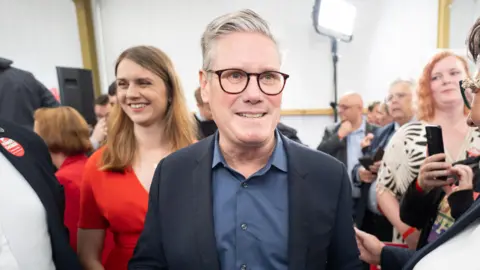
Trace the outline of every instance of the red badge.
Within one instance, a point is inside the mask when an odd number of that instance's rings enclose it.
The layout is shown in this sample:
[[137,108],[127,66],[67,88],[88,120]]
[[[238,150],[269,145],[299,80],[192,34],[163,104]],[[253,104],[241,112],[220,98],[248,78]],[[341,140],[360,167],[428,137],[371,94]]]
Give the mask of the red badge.
[[0,144],[10,153],[15,156],[20,157],[24,156],[24,154],[25,152],[23,147],[18,143],[12,139],[4,137],[3,137],[1,138],[0,139]]

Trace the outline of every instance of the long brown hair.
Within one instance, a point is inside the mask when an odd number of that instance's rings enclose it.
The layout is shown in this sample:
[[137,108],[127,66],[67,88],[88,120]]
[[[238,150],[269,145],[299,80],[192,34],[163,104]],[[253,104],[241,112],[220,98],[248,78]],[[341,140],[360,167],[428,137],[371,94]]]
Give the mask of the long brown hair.
[[[192,115],[187,108],[185,97],[178,76],[175,71],[172,63],[168,56],[162,51],[152,46],[136,46],[128,49],[121,54],[116,61],[115,70],[115,76],[117,73],[118,66],[122,60],[128,59],[157,75],[164,81],[167,89],[167,110],[164,117],[165,126],[164,133],[165,137],[170,143],[172,152],[192,144],[196,138],[196,129],[194,124]],[[132,165],[136,152],[136,141],[133,129],[133,123],[119,105],[115,105],[109,116],[108,123],[108,130],[106,147],[103,153],[101,170],[105,170],[123,172],[126,168]]]
[[[467,76],[469,77],[469,73],[468,64],[464,58],[449,51],[443,51],[434,55],[428,63],[424,68],[421,76],[418,82],[417,94],[418,100],[418,107],[417,116],[418,120],[428,121],[434,118],[435,112],[435,107],[433,98],[432,94],[431,83],[431,74],[435,65],[440,61],[447,57],[453,56],[460,60]],[[464,106],[464,111],[465,115],[468,114],[468,109]]]

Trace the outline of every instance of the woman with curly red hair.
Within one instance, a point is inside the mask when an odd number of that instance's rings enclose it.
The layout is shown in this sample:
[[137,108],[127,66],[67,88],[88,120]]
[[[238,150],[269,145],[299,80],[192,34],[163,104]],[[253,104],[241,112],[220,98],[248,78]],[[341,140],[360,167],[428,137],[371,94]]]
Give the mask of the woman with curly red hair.
[[[429,184],[431,178],[450,175],[453,171],[451,163],[467,158],[467,152],[473,148],[480,148],[480,134],[478,130],[467,125],[467,109],[464,104],[460,91],[459,81],[469,77],[468,65],[465,59],[449,51],[436,53],[425,67],[418,83],[417,94],[418,106],[417,121],[402,126],[396,133],[387,147],[379,172],[377,190],[378,205],[394,227],[394,242],[406,242],[410,248],[414,249],[434,240],[452,225],[454,221],[448,200],[464,193],[460,190],[472,190],[471,185],[462,185],[453,189],[448,185],[442,188],[443,196],[439,193],[429,204],[429,213],[421,213],[416,216],[417,211],[426,210],[426,205],[418,205],[401,215],[399,201],[408,190],[417,191],[419,197],[435,194],[429,192],[434,188]],[[441,125],[444,142],[445,154],[429,158],[425,160],[428,155],[425,125]]]

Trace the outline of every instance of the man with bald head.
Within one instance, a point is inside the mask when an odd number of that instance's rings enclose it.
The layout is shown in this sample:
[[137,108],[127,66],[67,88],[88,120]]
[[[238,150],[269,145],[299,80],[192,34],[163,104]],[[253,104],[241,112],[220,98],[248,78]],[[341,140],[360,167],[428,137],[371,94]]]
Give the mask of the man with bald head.
[[[330,126],[326,127],[322,140],[317,149],[334,157],[346,165],[351,180],[352,178],[352,170],[358,162],[358,159],[363,156],[361,143],[365,136],[370,133],[374,133],[377,127],[368,123],[363,116],[363,101],[361,96],[357,93],[350,92],[343,95],[340,99],[337,106],[341,122]],[[352,186],[353,208],[360,198],[361,194],[360,188],[352,182]]]

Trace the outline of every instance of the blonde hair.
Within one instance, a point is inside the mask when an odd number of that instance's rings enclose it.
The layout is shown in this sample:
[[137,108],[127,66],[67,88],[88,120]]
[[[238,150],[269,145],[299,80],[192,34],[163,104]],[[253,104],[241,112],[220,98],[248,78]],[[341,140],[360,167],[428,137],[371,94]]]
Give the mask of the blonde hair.
[[45,142],[50,152],[55,153],[61,153],[67,156],[71,156],[81,154],[85,154],[93,150],[89,137],[90,134],[88,124],[81,114],[73,108],[68,106],[60,106],[62,107],[50,108],[41,108],[36,110],[34,114],[35,126],[35,131]]
[[[418,102],[417,119],[419,120],[428,121],[434,118],[435,112],[435,106],[432,94],[431,83],[431,78],[432,72],[434,67],[437,63],[445,58],[452,56],[456,57],[462,64],[465,73],[469,78],[469,72],[467,60],[462,57],[452,52],[448,51],[443,51],[434,55],[428,63],[424,68],[421,76],[418,81],[417,92],[417,104]],[[468,114],[468,109],[464,107],[465,114]]]
[[[115,70],[115,75],[121,61],[128,59],[157,75],[164,81],[167,89],[167,110],[164,117],[165,126],[164,133],[165,137],[171,144],[171,151],[175,151],[191,144],[196,140],[196,129],[193,122],[193,118],[187,107],[185,97],[177,74],[169,57],[162,51],[154,47],[148,46],[136,46],[128,49],[121,54],[116,61]],[[102,157],[102,170],[116,171],[123,172],[127,167],[131,166],[135,156],[136,150],[136,141],[133,129],[133,123],[120,106],[114,106],[113,110],[109,115],[106,147]]]

